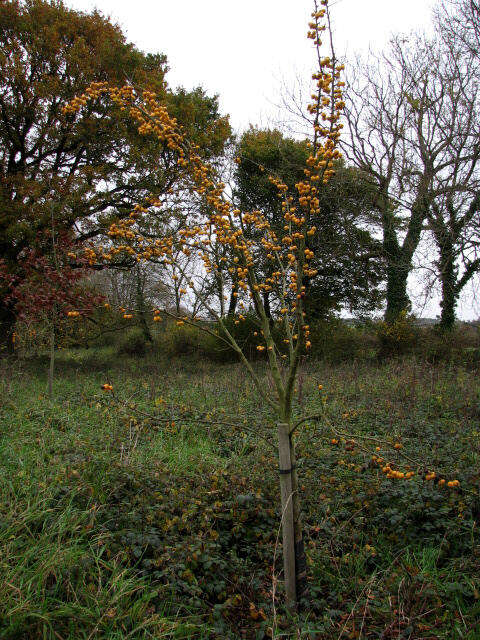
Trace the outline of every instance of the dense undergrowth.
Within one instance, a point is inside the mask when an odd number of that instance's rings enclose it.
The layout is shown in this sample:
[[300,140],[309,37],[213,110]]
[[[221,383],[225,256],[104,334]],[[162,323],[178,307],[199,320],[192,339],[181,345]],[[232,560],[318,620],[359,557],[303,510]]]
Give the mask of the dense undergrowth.
[[[59,352],[54,403],[47,400],[44,358],[3,362],[0,401],[0,639],[240,638],[307,637],[328,640],[347,638],[424,639],[480,638],[479,446],[480,388],[475,366],[425,363],[413,357],[334,364],[311,360],[300,373],[297,391],[297,415],[321,413],[322,421],[308,421],[299,432],[300,475],[309,568],[309,596],[297,621],[289,619],[281,609],[281,550],[277,544],[279,522],[275,450],[267,442],[274,428],[240,365],[211,363],[199,358],[118,357],[115,347]],[[412,479],[389,479],[371,458],[380,455],[398,469],[415,469]],[[108,380],[114,386],[115,398],[102,393],[99,386]],[[459,479],[460,487],[448,488],[437,480]],[[435,470],[435,479],[425,480],[426,473]]]
[[[388,324],[379,320],[349,322],[335,317],[310,321],[311,346],[308,356],[335,364],[356,360],[372,363],[393,357],[411,356],[430,363],[455,363],[469,367],[480,367],[480,325],[460,323],[450,332],[440,331],[436,324],[423,326],[412,317],[401,313],[396,321]],[[215,333],[222,335],[221,327],[215,322],[205,323],[208,333],[186,323],[179,327],[171,318],[155,324],[149,317],[145,325],[139,324],[138,319],[126,320],[114,312],[101,309],[96,311],[95,323],[64,321],[58,326],[56,340],[60,349],[85,348],[97,351],[109,347],[120,357],[153,355],[162,358],[189,356],[216,363],[225,364],[238,361],[238,356],[224,341],[215,337]],[[241,321],[234,317],[225,318],[224,323],[250,360],[263,360],[265,355],[258,351],[258,322],[252,314],[246,314]],[[19,355],[28,357],[48,351],[50,343],[50,331],[40,323],[30,328],[19,323],[16,335],[16,350]],[[280,346],[284,337],[281,324],[273,323],[272,330]]]

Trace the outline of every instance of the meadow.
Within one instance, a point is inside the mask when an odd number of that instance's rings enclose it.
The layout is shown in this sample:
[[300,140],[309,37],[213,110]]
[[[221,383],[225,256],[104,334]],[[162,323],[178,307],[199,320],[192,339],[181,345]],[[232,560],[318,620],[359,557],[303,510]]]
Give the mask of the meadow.
[[[263,638],[300,637],[326,640],[369,639],[480,639],[480,557],[479,518],[480,387],[477,368],[447,363],[431,364],[413,356],[332,364],[314,359],[302,365],[296,389],[296,415],[321,414],[299,428],[298,453],[308,565],[308,599],[295,620],[282,611],[282,571],[277,459],[270,441],[275,427],[239,363],[215,364],[199,357],[121,356],[107,348],[62,350],[58,356],[53,403],[46,396],[47,360],[41,357],[1,362],[0,404],[0,639],[66,640],[169,638]],[[394,469],[415,471],[411,478],[387,477],[374,457],[380,457]],[[270,384],[264,363],[255,363],[258,373]],[[100,390],[105,382],[113,385],[114,395]]]

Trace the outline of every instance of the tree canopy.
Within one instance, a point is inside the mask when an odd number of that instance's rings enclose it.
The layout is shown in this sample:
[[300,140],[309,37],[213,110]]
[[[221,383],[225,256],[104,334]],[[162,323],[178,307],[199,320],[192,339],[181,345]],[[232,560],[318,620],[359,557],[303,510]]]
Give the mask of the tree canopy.
[[[364,173],[354,168],[345,167],[342,161],[337,160],[335,174],[318,194],[320,205],[315,230],[309,237],[308,246],[315,252],[310,265],[318,272],[314,277],[308,278],[309,304],[308,312],[311,317],[325,316],[331,311],[345,307],[352,311],[363,312],[375,308],[381,299],[381,285],[383,270],[380,245],[371,235],[365,225],[369,212],[374,207],[372,189]],[[306,161],[310,154],[309,143],[284,136],[279,130],[250,128],[242,137],[237,146],[237,164],[235,173],[236,195],[240,209],[259,209],[268,220],[279,236],[284,233],[284,208],[278,197],[276,186],[268,176],[274,175],[288,185],[290,192],[295,193],[295,185],[305,178]],[[263,266],[267,274],[275,268],[267,260]],[[291,204],[300,210],[299,196]]]
[[[165,55],[143,53],[127,42],[121,30],[98,12],[87,14],[68,9],[62,2],[48,2],[44,0],[10,0],[0,5],[0,252],[8,269],[20,277],[19,257],[32,248],[38,236],[51,226],[53,213],[55,226],[64,230],[71,229],[79,241],[99,235],[107,229],[112,218],[126,216],[135,204],[148,195],[165,193],[175,185],[181,171],[173,162],[168,145],[144,138],[125,113],[119,117],[108,110],[101,99],[90,103],[80,114],[65,114],[62,107],[93,82],[130,83],[156,92],[198,147],[200,156],[211,158],[222,152],[224,143],[230,134],[228,119],[219,115],[217,97],[208,97],[201,88],[189,92],[182,89],[173,92],[166,83],[167,64]],[[0,296],[0,320],[4,337],[11,331],[14,310],[5,301],[7,291]]]

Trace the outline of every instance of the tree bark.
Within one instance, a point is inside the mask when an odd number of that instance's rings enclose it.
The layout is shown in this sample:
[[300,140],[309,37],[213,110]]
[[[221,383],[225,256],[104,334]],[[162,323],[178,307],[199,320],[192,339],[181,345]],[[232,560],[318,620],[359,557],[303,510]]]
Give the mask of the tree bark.
[[410,309],[411,305],[407,292],[408,268],[405,268],[400,264],[400,258],[398,262],[392,261],[387,265],[387,281],[386,294],[387,304],[385,314],[385,322],[392,323],[399,317],[401,313]]
[[387,266],[386,269],[386,302],[385,321],[391,323],[395,321],[402,312],[410,308],[410,301],[407,294],[407,282],[409,270],[409,260],[405,265],[405,257],[398,240],[395,217],[393,211],[391,211],[388,201],[383,207],[382,216],[383,238],[383,250]]
[[229,305],[227,315],[230,317],[234,316],[236,311],[238,296],[233,294],[238,294],[238,285],[235,281],[235,283],[233,283],[230,295]]
[[426,172],[422,177],[417,196],[411,208],[406,235],[401,245],[398,239],[398,222],[395,213],[386,197],[382,207],[383,250],[387,266],[387,288],[386,292],[387,304],[385,315],[385,321],[389,323],[394,322],[402,312],[410,311],[411,303],[407,293],[408,276],[411,270],[413,256],[418,246],[423,228],[423,224],[428,212],[427,199],[428,189],[431,179],[430,173]]
[[456,307],[458,295],[457,288],[457,269],[455,264],[455,260],[453,244],[449,240],[449,238],[444,238],[439,244],[440,257],[439,264],[439,268],[442,292],[440,326],[441,331],[449,332],[454,329],[456,314]]
[[271,329],[273,327],[274,321],[271,313],[270,300],[269,292],[265,291],[263,293],[263,303],[265,311],[266,316],[268,320]]
[[141,279],[141,272],[139,268],[137,268],[136,277],[136,297],[138,313],[139,323],[143,334],[146,341],[151,343],[153,341],[150,329],[147,322],[146,317],[145,301]]
[[217,286],[218,298],[220,306],[220,316],[223,318],[225,315],[225,309],[224,290],[223,278],[218,272],[215,277],[216,284]]

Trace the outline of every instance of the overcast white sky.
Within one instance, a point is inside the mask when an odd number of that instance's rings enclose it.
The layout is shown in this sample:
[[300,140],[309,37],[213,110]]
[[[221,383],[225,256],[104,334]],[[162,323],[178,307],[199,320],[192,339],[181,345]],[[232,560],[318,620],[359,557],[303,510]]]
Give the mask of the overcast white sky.
[[[313,4],[311,0],[179,0],[65,0],[66,5],[79,10],[90,11],[96,8],[120,25],[128,40],[144,51],[165,53],[171,70],[167,76],[170,86],[192,88],[200,85],[211,94],[219,94],[221,113],[228,113],[235,131],[245,129],[250,124],[269,125],[277,118],[282,82],[291,87],[298,73],[308,78],[313,67],[313,46],[306,38],[307,25]],[[393,33],[430,28],[433,0],[330,0],[336,51],[341,55],[382,48]],[[459,304],[459,316],[468,319],[478,316],[469,296],[467,302]],[[438,300],[433,300],[422,310],[417,303],[414,309],[422,315],[433,317],[439,313]],[[412,282],[411,293],[419,292],[420,287]]]
[[[200,85],[210,92],[219,94],[222,112],[230,114],[233,126],[237,129],[245,128],[248,124],[270,119],[276,112],[272,104],[278,102],[280,81],[294,77],[297,71],[308,73],[313,63],[312,46],[305,36],[313,2],[308,0],[185,0],[174,2],[167,0],[66,0],[67,5],[77,9],[89,11],[96,8],[120,25],[129,40],[145,51],[166,53],[171,71],[168,75],[170,86],[184,85],[187,89]],[[406,31],[429,24],[433,0],[330,0],[334,24],[335,43],[339,53],[350,52],[383,45],[394,31]]]

